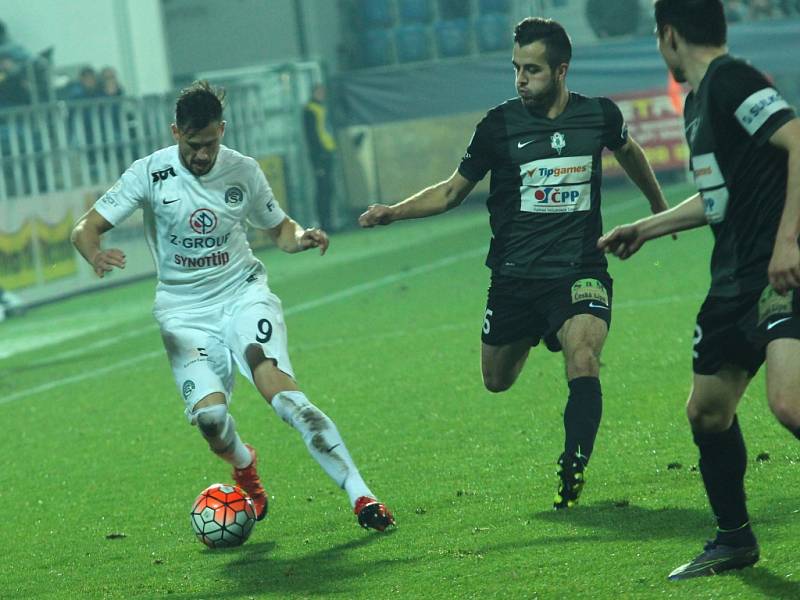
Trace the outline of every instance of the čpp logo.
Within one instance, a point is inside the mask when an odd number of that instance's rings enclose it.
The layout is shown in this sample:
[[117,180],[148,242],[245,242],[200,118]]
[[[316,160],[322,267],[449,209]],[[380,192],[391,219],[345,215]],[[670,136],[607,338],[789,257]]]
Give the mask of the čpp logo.
[[217,227],[217,218],[214,212],[208,209],[202,208],[192,212],[189,221],[190,226],[196,233],[204,235],[210,233]]
[[548,187],[537,189],[534,194],[534,197],[539,204],[575,204],[579,199],[581,194],[579,190],[563,190],[558,187]]

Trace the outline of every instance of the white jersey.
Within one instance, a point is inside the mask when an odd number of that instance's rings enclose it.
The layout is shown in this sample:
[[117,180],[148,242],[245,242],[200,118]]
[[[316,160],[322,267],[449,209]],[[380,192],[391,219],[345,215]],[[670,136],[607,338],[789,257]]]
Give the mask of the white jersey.
[[215,163],[208,175],[196,176],[183,166],[177,145],[162,149],[135,162],[93,206],[112,225],[118,225],[140,207],[144,212],[145,237],[154,259],[158,278],[155,307],[156,311],[221,302],[241,288],[249,278],[265,274],[264,266],[253,254],[246,237],[247,223],[266,230],[278,225],[287,217],[278,204],[264,175],[256,161],[222,145]]

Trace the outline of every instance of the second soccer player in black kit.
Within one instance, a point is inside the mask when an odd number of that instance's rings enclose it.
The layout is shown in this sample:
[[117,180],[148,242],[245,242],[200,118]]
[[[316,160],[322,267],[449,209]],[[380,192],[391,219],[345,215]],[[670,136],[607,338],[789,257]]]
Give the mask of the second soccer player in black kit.
[[569,393],[564,413],[565,445],[558,462],[559,485],[553,506],[558,509],[573,507],[583,489],[585,468],[592,452],[601,419],[602,397],[599,375],[599,357],[611,323],[612,285],[605,258],[595,245],[603,230],[600,209],[601,151],[609,147],[626,172],[646,196],[654,213],[668,208],[652,170],[640,146],[630,138],[619,108],[608,98],[591,98],[567,91],[566,77],[571,57],[571,43],[563,27],[550,19],[526,18],[514,30],[513,64],[518,97],[491,109],[477,127],[462,162],[450,178],[432,186],[393,206],[371,205],[358,220],[364,228],[438,214],[459,206],[480,180],[491,170],[490,194],[487,201],[492,237],[486,264],[491,270],[491,283],[483,319],[481,357],[483,380],[488,391],[501,392],[510,388],[522,370],[531,348],[543,340],[549,350],[564,353]]
[[745,501],[746,450],[735,410],[751,378],[766,360],[768,402],[777,419],[800,439],[800,228],[800,120],[768,79],[752,66],[727,54],[726,25],[721,0],[656,0],[655,7],[659,50],[677,82],[687,82],[692,90],[685,102],[685,128],[691,156],[691,166],[699,193],[669,211],[614,229],[598,244],[622,258],[630,257],[648,239],[709,223],[716,239],[711,259],[711,287],[697,317],[694,336],[693,385],[687,405],[687,413],[700,454],[700,469],[718,529],[716,536],[694,560],[675,569],[668,577],[675,581],[753,565],[759,558],[759,548],[752,530]]

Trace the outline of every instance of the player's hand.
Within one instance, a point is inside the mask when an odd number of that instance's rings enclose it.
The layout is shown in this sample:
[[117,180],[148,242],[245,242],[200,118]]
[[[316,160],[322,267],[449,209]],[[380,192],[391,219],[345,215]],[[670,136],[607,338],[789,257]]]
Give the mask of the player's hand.
[[599,238],[597,243],[597,247],[607,253],[611,253],[623,260],[627,259],[640,249],[646,240],[642,237],[638,227],[634,224],[631,224],[614,227],[610,232]]
[[770,285],[781,295],[785,295],[792,289],[800,288],[800,248],[796,240],[776,240],[771,259],[768,268],[768,274]]
[[368,228],[378,225],[387,225],[392,223],[392,211],[390,207],[382,204],[374,204],[369,206],[367,210],[359,216],[358,222],[361,227]]
[[111,271],[115,267],[120,269],[124,269],[126,264],[126,256],[122,250],[115,248],[101,250],[95,255],[92,261],[92,266],[98,277],[103,278],[106,273]]
[[329,239],[327,234],[324,230],[317,228],[306,228],[298,241],[301,250],[306,250],[312,248],[320,248],[320,255],[324,255],[329,245]]

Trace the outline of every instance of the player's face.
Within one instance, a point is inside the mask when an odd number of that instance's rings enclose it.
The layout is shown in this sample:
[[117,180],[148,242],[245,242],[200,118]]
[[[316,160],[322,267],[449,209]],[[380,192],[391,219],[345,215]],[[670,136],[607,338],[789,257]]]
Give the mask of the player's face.
[[657,46],[663,58],[668,69],[672,74],[674,79],[679,83],[684,83],[688,80],[682,67],[675,40],[674,33],[670,27],[666,26],[662,32],[656,32],[657,40]]
[[210,171],[215,163],[220,147],[220,143],[224,133],[225,121],[213,121],[204,128],[197,130],[182,131],[172,124],[173,137],[177,141],[181,160],[185,167],[196,176],[206,175]]
[[513,53],[512,63],[516,74],[515,83],[518,94],[527,108],[546,111],[553,105],[564,82],[566,68],[564,64],[556,71],[551,69],[546,59],[546,47],[542,42],[538,41],[524,46],[515,43]]

